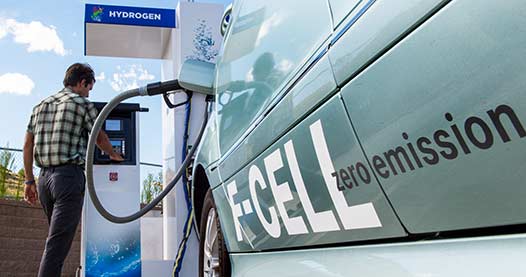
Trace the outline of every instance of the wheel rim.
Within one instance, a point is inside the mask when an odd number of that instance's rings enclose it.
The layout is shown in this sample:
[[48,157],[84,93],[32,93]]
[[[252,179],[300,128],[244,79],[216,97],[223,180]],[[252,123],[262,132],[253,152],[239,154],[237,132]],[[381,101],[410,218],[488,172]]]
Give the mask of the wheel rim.
[[218,236],[217,221],[216,223],[217,218],[216,213],[214,208],[210,208],[207,219],[205,236],[204,241],[204,253],[203,268],[204,276],[213,277],[219,277],[220,262],[219,261],[219,247],[217,238]]

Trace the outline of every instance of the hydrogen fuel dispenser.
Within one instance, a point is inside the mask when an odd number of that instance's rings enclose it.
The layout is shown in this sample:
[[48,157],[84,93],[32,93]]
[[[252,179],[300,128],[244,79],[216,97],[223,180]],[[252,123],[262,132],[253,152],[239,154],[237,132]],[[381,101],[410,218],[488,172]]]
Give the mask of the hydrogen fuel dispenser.
[[[137,104],[121,103],[109,114],[102,127],[107,134],[114,150],[122,155],[125,161],[115,162],[110,159],[108,154],[95,147],[93,177],[97,184],[95,189],[101,201],[108,210],[115,214],[122,215],[131,213],[140,208],[140,190],[139,141],[138,137],[139,131],[139,117],[138,112],[148,111]],[[93,205],[88,193],[85,196],[82,220],[81,254],[81,276],[89,277],[110,276],[141,276],[141,261],[140,222],[136,221],[124,224],[113,223],[102,217]],[[106,103],[94,103],[100,113]]]

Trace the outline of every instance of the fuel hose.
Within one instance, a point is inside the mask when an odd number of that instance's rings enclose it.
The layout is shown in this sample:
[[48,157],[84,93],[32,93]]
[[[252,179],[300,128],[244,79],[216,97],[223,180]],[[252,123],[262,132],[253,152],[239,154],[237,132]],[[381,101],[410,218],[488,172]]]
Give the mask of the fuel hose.
[[97,135],[101,129],[104,122],[112,110],[123,101],[138,96],[151,96],[164,93],[170,91],[182,89],[179,85],[177,80],[162,82],[146,85],[148,86],[122,92],[105,105],[99,114],[94,124],[88,141],[86,163],[85,168],[88,193],[97,211],[106,219],[115,223],[127,223],[136,220],[145,214],[158,204],[173,188],[177,183],[184,173],[186,168],[190,163],[204,132],[208,118],[208,106],[205,110],[204,118],[194,145],[191,149],[182,163],[174,178],[167,184],[165,188],[160,194],[144,207],[135,213],[127,216],[117,216],[112,214],[104,208],[98,197],[94,186],[93,171],[94,153]]

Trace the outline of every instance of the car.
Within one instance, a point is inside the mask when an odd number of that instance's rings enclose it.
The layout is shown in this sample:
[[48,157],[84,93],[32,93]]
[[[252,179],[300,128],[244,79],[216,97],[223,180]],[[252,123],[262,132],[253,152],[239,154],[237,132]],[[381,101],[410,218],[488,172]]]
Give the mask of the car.
[[526,128],[526,1],[418,0],[396,1],[352,0],[266,1],[236,0],[224,15],[224,42],[216,64],[214,84],[215,104],[193,166],[192,198],[200,239],[199,276],[526,276],[524,261],[526,250]]

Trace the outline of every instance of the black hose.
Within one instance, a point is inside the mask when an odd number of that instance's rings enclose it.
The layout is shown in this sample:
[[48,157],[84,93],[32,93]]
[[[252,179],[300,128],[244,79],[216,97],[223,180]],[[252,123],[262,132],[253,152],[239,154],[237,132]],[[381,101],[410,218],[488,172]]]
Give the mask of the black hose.
[[86,165],[85,165],[87,185],[89,195],[96,209],[103,217],[112,222],[117,223],[127,223],[136,220],[145,214],[158,204],[173,188],[177,183],[191,161],[204,132],[208,118],[208,108],[205,109],[204,119],[194,145],[183,162],[174,178],[170,181],[163,191],[159,195],[143,208],[133,214],[128,216],[120,217],[113,215],[103,207],[95,191],[93,179],[93,168],[94,154],[96,138],[104,122],[109,114],[118,104],[127,99],[141,95],[145,95],[145,91],[143,87],[140,89],[135,89],[123,92],[110,101],[102,110],[96,120],[93,127],[88,141]]

